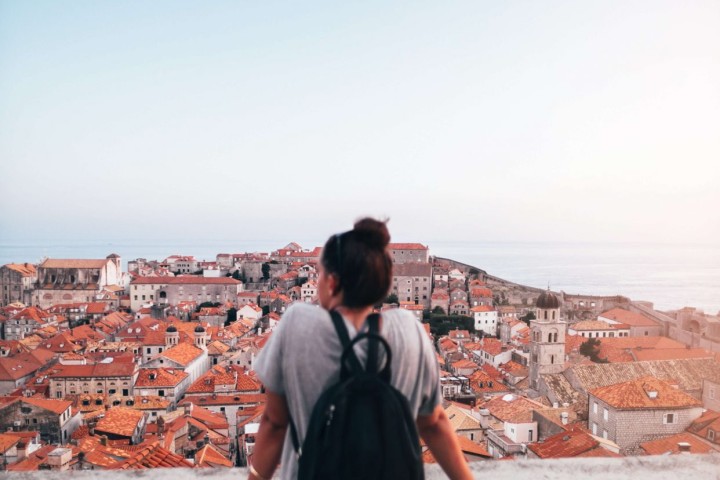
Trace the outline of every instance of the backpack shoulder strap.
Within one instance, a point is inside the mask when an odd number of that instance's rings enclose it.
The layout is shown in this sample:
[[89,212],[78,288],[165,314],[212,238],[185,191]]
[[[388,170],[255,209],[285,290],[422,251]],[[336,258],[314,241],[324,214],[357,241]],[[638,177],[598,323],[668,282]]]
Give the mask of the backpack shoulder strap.
[[[359,360],[354,352],[347,328],[341,315],[337,311],[333,310],[330,313],[333,324],[343,347],[343,355],[347,355],[350,365],[350,370],[348,373],[356,374],[361,372],[364,370]],[[341,377],[343,372],[346,371],[344,363],[341,367]]]
[[367,321],[370,335],[368,338],[368,352],[366,364],[366,371],[369,373],[378,373],[378,341],[375,336],[379,336],[379,314],[373,313],[368,316]]

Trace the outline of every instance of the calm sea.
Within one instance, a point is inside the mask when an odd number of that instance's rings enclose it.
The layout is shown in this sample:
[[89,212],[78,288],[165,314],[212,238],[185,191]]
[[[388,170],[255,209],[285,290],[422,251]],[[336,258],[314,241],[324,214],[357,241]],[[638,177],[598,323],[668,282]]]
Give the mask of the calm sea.
[[[542,288],[549,286],[554,290],[563,290],[568,293],[603,295],[624,295],[636,300],[652,301],[657,309],[666,310],[694,306],[714,315],[720,311],[720,245],[673,245],[626,243],[561,243],[525,242],[428,242],[432,255],[442,256],[473,265],[499,277],[522,284]],[[169,246],[167,242],[143,242],[139,241],[74,243],[0,242],[0,265],[13,262],[38,262],[42,257],[63,258],[103,258],[111,253],[120,254],[124,262],[135,258],[162,259],[172,254],[194,255],[197,259],[214,260],[217,253],[232,253],[248,251],[270,251],[281,247],[290,242],[272,240],[251,242],[211,240],[203,242],[178,241]],[[322,244],[318,241],[298,242],[307,249]]]

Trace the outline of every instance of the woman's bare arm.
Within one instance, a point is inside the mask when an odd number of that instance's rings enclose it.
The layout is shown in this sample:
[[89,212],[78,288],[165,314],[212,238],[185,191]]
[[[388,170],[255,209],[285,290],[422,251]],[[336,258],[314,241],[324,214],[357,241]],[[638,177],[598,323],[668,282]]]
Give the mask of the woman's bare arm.
[[472,474],[463,455],[455,433],[441,404],[437,406],[430,415],[418,417],[417,424],[420,435],[427,445],[437,461],[451,480],[472,480]]
[[[289,418],[287,403],[284,396],[266,391],[266,404],[259,428],[251,464],[255,471],[265,479],[271,478],[280,462],[286,430],[288,426]],[[251,473],[248,480],[259,480],[256,476]]]

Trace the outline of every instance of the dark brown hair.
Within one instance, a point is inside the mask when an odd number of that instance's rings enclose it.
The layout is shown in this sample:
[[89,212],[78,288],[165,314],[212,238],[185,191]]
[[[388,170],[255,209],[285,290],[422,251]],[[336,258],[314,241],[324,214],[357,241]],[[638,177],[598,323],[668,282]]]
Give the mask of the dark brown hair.
[[371,218],[363,218],[355,223],[353,230],[331,236],[325,244],[321,260],[323,267],[328,273],[336,275],[339,281],[339,288],[343,293],[343,305],[350,307],[361,307],[376,304],[386,296],[390,288],[392,277],[392,260],[387,250],[390,239],[389,233],[385,223]]

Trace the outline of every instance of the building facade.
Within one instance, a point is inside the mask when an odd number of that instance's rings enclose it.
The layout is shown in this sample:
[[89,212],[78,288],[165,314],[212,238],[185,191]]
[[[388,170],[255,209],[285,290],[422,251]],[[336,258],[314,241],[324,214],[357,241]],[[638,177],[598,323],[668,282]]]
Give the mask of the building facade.
[[237,295],[241,290],[243,283],[230,277],[211,278],[195,276],[182,276],[180,277],[142,277],[134,279],[130,284],[130,301],[132,310],[137,311],[147,305],[175,306],[182,302],[195,301],[198,305],[204,302],[223,303],[227,302],[236,303]]
[[31,304],[34,287],[37,280],[37,271],[34,265],[27,263],[21,264],[8,264],[0,267],[0,306],[4,306],[9,304],[18,302],[27,305]]
[[428,247],[418,243],[389,243],[388,248],[394,264],[415,263],[428,263],[429,259],[429,251]]
[[431,302],[430,300],[432,288],[432,265],[428,263],[401,263],[394,266],[391,292],[395,294],[400,302],[413,302],[417,304],[429,309]]
[[33,297],[33,303],[42,308],[47,308],[56,304],[94,301],[96,295],[100,293],[106,286],[119,285],[122,281],[121,257],[115,254],[111,254],[105,259],[47,259],[38,266],[36,287]]

